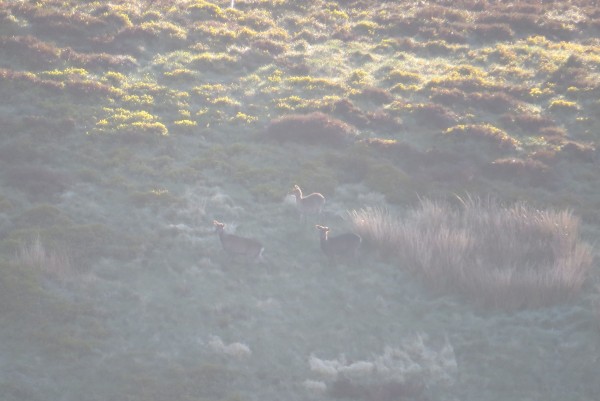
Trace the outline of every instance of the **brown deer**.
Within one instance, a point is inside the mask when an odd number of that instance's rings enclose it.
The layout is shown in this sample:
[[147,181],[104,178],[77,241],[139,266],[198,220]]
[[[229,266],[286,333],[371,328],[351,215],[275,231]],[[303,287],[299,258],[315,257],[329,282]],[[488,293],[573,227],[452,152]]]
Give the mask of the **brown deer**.
[[320,245],[322,250],[329,259],[335,261],[339,258],[349,259],[357,257],[358,248],[360,247],[362,240],[360,236],[354,233],[344,233],[330,238],[328,234],[330,230],[327,226],[316,225],[316,227],[320,232]]
[[238,256],[248,260],[255,261],[262,258],[262,255],[264,248],[260,242],[254,239],[242,237],[237,235],[225,233],[224,229],[226,224],[214,220],[213,222],[216,231],[220,239],[223,248],[226,253],[232,256]]
[[325,202],[325,198],[322,194],[318,193],[312,193],[306,196],[303,196],[301,188],[297,185],[294,185],[293,189],[290,192],[290,194],[295,196],[296,200],[296,206],[299,211],[301,216],[301,220],[305,222],[307,218],[307,215],[317,215],[321,213]]

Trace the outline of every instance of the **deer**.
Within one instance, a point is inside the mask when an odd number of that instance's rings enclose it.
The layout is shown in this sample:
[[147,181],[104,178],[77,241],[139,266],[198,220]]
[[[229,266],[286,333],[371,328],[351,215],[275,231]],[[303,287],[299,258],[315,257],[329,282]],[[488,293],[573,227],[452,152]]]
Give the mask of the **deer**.
[[347,258],[353,258],[357,256],[358,249],[361,245],[362,239],[358,234],[352,233],[344,233],[330,238],[328,234],[331,228],[317,224],[316,227],[320,232],[320,245],[322,250],[329,259],[335,262],[338,257]]
[[237,256],[249,259],[250,261],[262,260],[262,255],[264,248],[260,242],[251,238],[247,238],[232,234],[224,233],[225,224],[214,219],[213,224],[218,235],[223,248],[226,253],[234,257]]
[[294,185],[293,189],[288,193],[292,195],[296,198],[296,206],[300,213],[302,221],[306,222],[307,215],[319,215],[322,211],[323,207],[325,203],[325,198],[322,194],[318,193],[312,193],[304,197],[302,191],[298,185]]

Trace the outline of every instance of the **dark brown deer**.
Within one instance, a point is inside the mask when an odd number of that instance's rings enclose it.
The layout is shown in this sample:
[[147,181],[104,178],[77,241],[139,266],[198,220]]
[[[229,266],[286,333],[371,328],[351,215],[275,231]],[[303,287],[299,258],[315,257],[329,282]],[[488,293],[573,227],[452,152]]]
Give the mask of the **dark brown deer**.
[[320,232],[320,243],[322,251],[326,254],[329,259],[335,261],[339,258],[347,259],[348,260],[356,257],[363,238],[354,233],[346,233],[331,237],[328,234],[330,230],[327,226],[316,225],[316,227]]
[[237,256],[251,261],[255,261],[262,258],[262,255],[264,248],[260,242],[254,239],[242,237],[237,235],[225,233],[224,229],[226,224],[214,220],[213,223],[218,234],[223,248],[226,253],[232,256]]

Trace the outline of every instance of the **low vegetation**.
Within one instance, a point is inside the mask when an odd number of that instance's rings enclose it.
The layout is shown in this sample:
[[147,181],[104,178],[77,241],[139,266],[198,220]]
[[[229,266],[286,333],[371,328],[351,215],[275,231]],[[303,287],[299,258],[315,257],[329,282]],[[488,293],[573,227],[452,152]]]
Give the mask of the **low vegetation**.
[[592,249],[579,238],[580,221],[571,211],[539,210],[522,202],[507,206],[494,199],[482,199],[469,197],[455,205],[439,201],[423,200],[419,208],[409,211],[404,217],[394,216],[384,209],[370,208],[355,210],[349,216],[356,231],[400,265],[419,274],[434,288],[454,291],[474,299],[481,304],[495,308],[510,309],[543,306],[571,299],[580,291],[591,268]]
[[[589,334],[589,300],[597,297],[595,252],[588,243],[597,243],[600,209],[598,141],[600,130],[600,11],[593,0],[546,1],[436,0],[409,2],[365,0],[133,0],[89,1],[59,0],[9,1],[0,2],[0,315],[6,363],[0,365],[0,393],[9,401],[98,397],[127,400],[281,398],[299,389],[311,352],[336,378],[313,369],[304,387],[328,398],[398,399],[442,399],[427,392],[432,377],[444,369],[436,358],[416,360],[415,352],[430,356],[429,347],[384,348],[416,329],[450,334],[457,343],[458,383],[444,398],[473,399],[491,393],[514,399],[569,398],[596,400],[600,387],[589,372],[596,372],[595,342],[580,339]],[[328,199],[316,223],[343,232],[345,210],[356,209],[349,220],[364,238],[361,269],[324,269],[314,228],[303,230],[285,199],[293,184],[322,193]],[[265,262],[244,270],[228,266],[212,230],[214,218],[242,228],[265,244]],[[499,371],[523,376],[504,388],[492,388],[482,377],[496,377]],[[505,347],[530,351],[519,372]],[[504,341],[525,323],[530,340]],[[483,345],[478,337],[483,326],[487,333],[501,326],[501,333]],[[497,311],[532,308],[498,323]],[[275,333],[268,343],[275,357],[264,351],[263,328]],[[488,306],[477,319],[471,317],[473,304]],[[548,368],[533,379],[529,374],[536,363]],[[421,291],[412,276],[420,277],[433,291]],[[534,320],[536,315],[558,311],[561,317]],[[456,203],[455,193],[472,193],[472,198]]]
[[328,116],[322,113],[312,113],[303,115],[288,115],[271,121],[266,132],[266,136],[270,139],[278,141],[293,141],[313,145],[321,145],[338,146],[351,143],[355,136],[355,130],[349,125],[340,120]]

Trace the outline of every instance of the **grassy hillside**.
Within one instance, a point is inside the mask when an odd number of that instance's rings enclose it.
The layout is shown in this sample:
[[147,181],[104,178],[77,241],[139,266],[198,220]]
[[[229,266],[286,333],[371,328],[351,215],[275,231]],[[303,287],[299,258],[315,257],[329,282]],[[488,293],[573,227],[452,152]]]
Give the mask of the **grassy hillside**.
[[[599,308],[594,245],[600,237],[600,163],[596,146],[600,133],[600,9],[593,0],[545,1],[272,1],[138,0],[130,1],[0,1],[0,318],[1,322],[0,392],[9,400],[98,400],[105,399],[156,400],[295,399],[448,400],[596,399]],[[465,284],[461,258],[451,264],[444,249],[459,254],[459,245],[425,230],[412,237],[389,230],[412,229],[410,217],[424,226],[441,221],[425,217],[424,198],[448,210],[447,232],[472,226],[454,214],[461,198],[492,199],[495,216],[510,210],[512,221],[485,232],[477,246],[497,259],[481,257],[470,246],[468,263],[480,267],[500,259],[518,273],[543,263],[559,269],[577,259],[577,277],[558,274],[572,286],[555,300],[513,301],[507,310],[472,301],[494,291],[472,280]],[[364,238],[362,257],[354,263],[331,266],[320,252],[316,223],[330,226],[333,234],[361,226],[355,217],[372,207],[384,212],[382,225],[406,215],[408,220]],[[240,235],[261,239],[266,259],[256,265],[225,256],[212,226],[215,218]],[[327,197],[324,215],[303,225],[286,195],[294,184]],[[460,266],[462,292],[427,284],[411,265],[427,267],[442,258],[447,265]],[[522,238],[531,241],[514,260],[505,257]],[[526,287],[511,287],[494,295],[501,299]],[[426,268],[435,281],[444,272]],[[540,285],[559,289],[551,277]],[[481,219],[477,231],[491,225]]]

